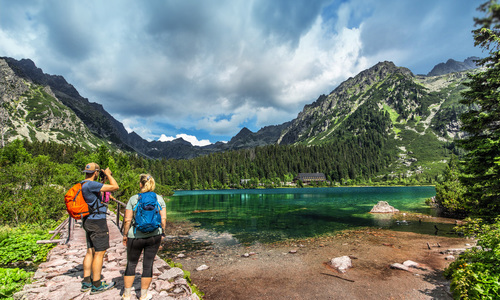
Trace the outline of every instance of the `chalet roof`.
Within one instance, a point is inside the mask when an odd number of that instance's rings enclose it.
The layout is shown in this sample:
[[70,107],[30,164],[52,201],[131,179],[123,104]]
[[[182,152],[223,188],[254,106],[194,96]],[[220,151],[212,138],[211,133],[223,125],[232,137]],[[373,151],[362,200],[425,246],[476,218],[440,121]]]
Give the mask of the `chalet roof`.
[[298,177],[325,177],[324,173],[300,173],[299,172]]
[[322,181],[326,180],[324,173],[299,173],[297,177],[294,178],[294,180],[309,181]]

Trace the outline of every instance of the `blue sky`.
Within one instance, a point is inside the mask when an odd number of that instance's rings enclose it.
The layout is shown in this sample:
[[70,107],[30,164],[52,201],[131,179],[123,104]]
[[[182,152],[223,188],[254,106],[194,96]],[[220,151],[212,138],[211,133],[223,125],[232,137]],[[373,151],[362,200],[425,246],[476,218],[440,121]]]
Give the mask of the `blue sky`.
[[469,0],[377,0],[328,1],[298,0],[230,0],[140,1],[124,0],[90,1],[60,0],[54,1],[0,0],[0,56],[32,59],[45,73],[62,76],[90,101],[99,103],[130,131],[134,131],[148,140],[170,140],[179,136],[197,145],[229,140],[245,126],[254,132],[265,126],[276,125],[294,119],[304,106],[313,102],[322,94],[328,94],[342,82],[381,61],[392,61],[398,66],[406,67],[416,74],[427,74],[435,64],[452,59],[461,61],[471,56],[485,56],[481,49],[475,47],[471,32],[474,28],[473,16],[481,16],[476,8],[485,1]]

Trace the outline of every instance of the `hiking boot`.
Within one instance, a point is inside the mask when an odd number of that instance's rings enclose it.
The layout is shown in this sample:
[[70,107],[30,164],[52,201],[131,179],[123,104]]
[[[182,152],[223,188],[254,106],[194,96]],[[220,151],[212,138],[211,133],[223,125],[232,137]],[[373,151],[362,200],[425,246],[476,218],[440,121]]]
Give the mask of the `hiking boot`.
[[92,283],[82,282],[81,288],[81,292],[86,292],[90,290],[91,290],[92,286]]
[[152,298],[152,294],[147,293],[143,299],[142,295],[140,298],[140,300],[151,300]]
[[100,293],[110,289],[115,285],[115,282],[108,283],[102,282],[101,285],[102,286],[96,287],[92,285],[91,291],[91,295]]

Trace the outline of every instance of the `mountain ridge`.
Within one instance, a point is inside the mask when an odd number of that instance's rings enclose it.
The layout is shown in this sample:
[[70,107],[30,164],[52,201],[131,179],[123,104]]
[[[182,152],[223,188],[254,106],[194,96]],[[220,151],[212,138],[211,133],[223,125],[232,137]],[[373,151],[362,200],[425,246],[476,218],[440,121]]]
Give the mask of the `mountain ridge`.
[[[305,106],[295,119],[278,125],[266,126],[255,132],[243,127],[228,143],[219,142],[205,146],[194,146],[182,139],[165,142],[155,141],[147,141],[134,132],[128,133],[122,124],[111,116],[100,104],[91,102],[80,95],[78,91],[61,76],[44,74],[30,59],[17,60],[10,58],[0,58],[0,63],[2,59],[18,77],[48,88],[52,91],[55,99],[71,109],[85,125],[95,137],[94,141],[105,140],[122,150],[133,151],[150,158],[164,158],[187,159],[212,153],[277,144],[285,145],[303,143],[309,145],[333,142],[344,139],[350,139],[356,136],[380,141],[380,147],[384,146],[387,151],[396,151],[405,157],[413,155],[401,150],[407,148],[399,139],[406,141],[413,133],[422,136],[429,134],[438,147],[450,141],[456,133],[458,126],[456,113],[458,105],[456,99],[447,104],[448,94],[457,97],[457,89],[449,86],[458,85],[466,78],[465,73],[458,72],[437,76],[414,75],[409,69],[397,66],[392,62],[387,61],[379,63],[342,82],[328,95],[321,95],[312,103]],[[377,122],[376,126],[362,120],[364,113],[371,122]],[[16,99],[3,99],[2,101],[12,101]]]
[[426,76],[435,76],[444,75],[449,73],[458,72],[474,69],[478,67],[476,61],[480,59],[479,57],[469,57],[462,62],[457,61],[453,59],[449,59],[446,63],[440,63],[433,67],[433,69]]

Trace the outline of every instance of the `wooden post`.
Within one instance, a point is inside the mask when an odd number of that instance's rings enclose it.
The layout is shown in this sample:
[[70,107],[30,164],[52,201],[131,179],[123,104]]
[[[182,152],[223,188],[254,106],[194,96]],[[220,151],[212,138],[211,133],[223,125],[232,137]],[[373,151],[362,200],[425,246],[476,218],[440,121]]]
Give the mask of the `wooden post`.
[[40,240],[35,243],[40,244],[57,243],[64,243],[67,241],[64,239],[58,239],[56,240]]
[[116,224],[118,228],[120,228],[120,224],[119,226],[120,220],[120,210],[121,206],[120,203],[117,203],[117,207],[116,220]]
[[122,231],[124,222],[123,224],[123,221],[120,227],[120,219],[119,221],[120,215],[124,217],[125,216],[121,214],[121,208],[124,207],[125,209],[127,204],[126,204],[120,201],[115,199],[114,201],[113,199],[111,200],[117,203],[116,220],[116,224],[120,230],[120,232]]
[[72,227],[73,221],[71,217],[69,217],[68,228],[68,234],[66,242],[67,243],[69,242],[71,238],[72,230],[71,231]]

